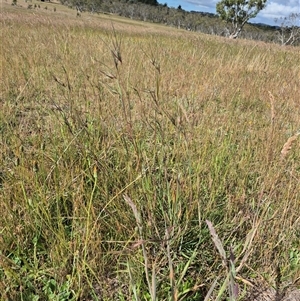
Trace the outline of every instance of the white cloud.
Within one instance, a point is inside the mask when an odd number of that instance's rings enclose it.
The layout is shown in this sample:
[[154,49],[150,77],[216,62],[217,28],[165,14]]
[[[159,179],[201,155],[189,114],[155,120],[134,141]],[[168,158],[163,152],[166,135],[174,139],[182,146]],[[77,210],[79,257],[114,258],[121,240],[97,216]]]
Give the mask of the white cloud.
[[268,18],[269,19],[273,18],[273,19],[282,17],[287,16],[292,13],[297,13],[299,10],[299,6],[295,5],[295,1],[294,0],[290,0],[285,4],[279,3],[285,1],[273,1],[268,3],[265,9],[261,11],[259,15],[262,17]]
[[190,4],[195,5],[195,6],[199,11],[203,10],[206,11],[215,12],[216,3],[220,0],[207,1],[203,0],[187,0],[183,2],[186,2]]

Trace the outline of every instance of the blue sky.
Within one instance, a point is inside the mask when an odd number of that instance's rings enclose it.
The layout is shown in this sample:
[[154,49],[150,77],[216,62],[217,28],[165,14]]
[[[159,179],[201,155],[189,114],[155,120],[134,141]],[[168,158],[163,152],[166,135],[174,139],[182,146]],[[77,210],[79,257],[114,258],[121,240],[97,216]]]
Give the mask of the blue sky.
[[[268,0],[267,5],[265,9],[261,11],[255,19],[251,19],[250,22],[255,23],[263,23],[273,25],[275,25],[274,19],[287,16],[291,13],[300,13],[300,0]],[[216,3],[221,0],[210,0],[212,1],[204,0],[158,0],[158,2],[162,4],[167,3],[168,6],[177,8],[180,4],[184,10],[190,11],[190,10],[206,12],[215,13]]]

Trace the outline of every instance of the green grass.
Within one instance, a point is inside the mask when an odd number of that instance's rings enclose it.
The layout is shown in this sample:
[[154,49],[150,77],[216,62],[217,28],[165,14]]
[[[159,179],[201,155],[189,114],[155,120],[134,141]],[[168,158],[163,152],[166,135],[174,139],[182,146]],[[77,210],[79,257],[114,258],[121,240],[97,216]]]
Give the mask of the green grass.
[[[114,17],[84,16],[80,19],[68,13],[36,11],[33,19],[32,11],[4,4],[1,32],[1,64],[2,76],[0,102],[0,199],[0,244],[0,300],[203,300],[214,283],[211,299],[224,290],[224,297],[235,298],[225,279],[237,282],[240,288],[240,299],[249,288],[246,279],[264,285],[263,278],[271,287],[299,282],[299,196],[299,138],[295,138],[284,158],[280,153],[287,140],[299,131],[299,51],[295,49],[247,41],[234,41],[133,22],[125,23]],[[213,240],[206,220],[211,221],[219,238]],[[225,261],[223,247],[227,257],[234,252],[235,261]]]

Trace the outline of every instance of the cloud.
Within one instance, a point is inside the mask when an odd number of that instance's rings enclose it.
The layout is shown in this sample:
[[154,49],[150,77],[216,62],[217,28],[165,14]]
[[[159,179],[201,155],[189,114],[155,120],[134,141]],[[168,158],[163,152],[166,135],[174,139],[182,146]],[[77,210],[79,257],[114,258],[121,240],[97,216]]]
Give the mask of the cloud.
[[[295,2],[299,0],[291,0],[289,1],[270,1],[267,5],[265,9],[261,11],[259,15],[264,18],[273,19],[282,17],[287,16],[292,13],[296,13],[299,12],[299,2],[298,4]],[[282,2],[286,2],[283,5]]]
[[195,6],[196,8],[197,6],[197,10],[204,11],[215,12],[216,3],[220,0],[207,1],[203,0],[187,0],[183,2],[185,2]]

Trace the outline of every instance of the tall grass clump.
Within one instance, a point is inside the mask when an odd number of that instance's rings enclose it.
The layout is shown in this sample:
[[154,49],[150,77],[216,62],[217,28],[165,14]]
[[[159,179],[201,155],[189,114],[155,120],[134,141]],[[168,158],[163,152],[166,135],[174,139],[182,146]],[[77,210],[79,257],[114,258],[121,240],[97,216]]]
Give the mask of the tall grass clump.
[[231,300],[248,299],[253,287],[274,288],[280,294],[298,286],[300,273],[299,216],[300,195],[299,166],[299,54],[297,50],[248,41],[231,41],[113,17],[83,16],[79,19],[58,9],[53,20],[48,12],[36,12],[34,19],[29,11],[8,7],[2,18],[0,125],[0,213],[0,300],[221,300],[227,296]]

